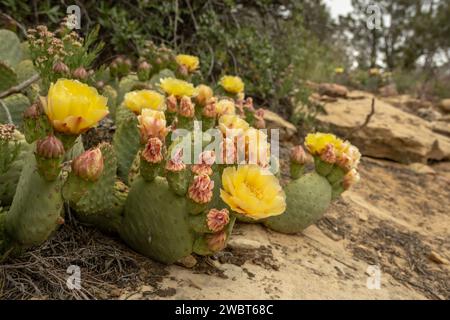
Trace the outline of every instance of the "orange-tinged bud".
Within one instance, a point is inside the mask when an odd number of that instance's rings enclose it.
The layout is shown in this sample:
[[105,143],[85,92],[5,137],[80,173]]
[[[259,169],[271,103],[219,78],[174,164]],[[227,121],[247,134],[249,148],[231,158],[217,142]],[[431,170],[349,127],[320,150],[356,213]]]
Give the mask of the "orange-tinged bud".
[[180,105],[179,114],[187,118],[193,118],[195,113],[194,105],[193,104],[190,97],[184,96],[181,98]]
[[73,160],[72,165],[72,169],[75,174],[84,180],[93,182],[98,180],[102,173],[103,172],[104,164],[103,156],[101,151],[98,147],[87,151],[82,154]]
[[142,158],[149,163],[156,164],[156,163],[160,163],[163,159],[163,145],[162,141],[158,138],[154,137],[149,139],[142,153]]
[[86,80],[87,79],[89,75],[85,68],[81,67],[75,69],[72,74],[74,78],[82,80]]
[[217,209],[211,209],[208,213],[206,219],[207,217],[207,225],[210,230],[214,232],[218,232],[222,230],[228,224],[230,219],[229,216],[229,211],[226,209],[219,210]]
[[188,190],[188,194],[190,199],[197,203],[201,204],[205,204],[211,201],[213,194],[214,182],[207,174],[204,174],[195,176],[193,181]]
[[177,98],[173,95],[170,95],[166,100],[167,110],[172,113],[177,112],[178,108]]
[[302,146],[298,145],[293,147],[292,147],[290,151],[290,158],[291,162],[302,165],[306,163],[307,159],[307,156]]
[[60,60],[58,60],[53,66],[53,72],[57,73],[58,74],[64,75],[69,74],[70,71],[67,65],[63,62]]
[[212,234],[205,236],[207,237],[207,241],[208,247],[211,251],[216,252],[224,249],[226,245],[227,236],[226,232],[222,231],[221,232]]

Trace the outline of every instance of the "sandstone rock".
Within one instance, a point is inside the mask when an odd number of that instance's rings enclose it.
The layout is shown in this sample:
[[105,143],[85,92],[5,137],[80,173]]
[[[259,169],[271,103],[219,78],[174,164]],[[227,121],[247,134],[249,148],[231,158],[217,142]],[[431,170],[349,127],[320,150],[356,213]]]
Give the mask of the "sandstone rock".
[[440,102],[440,107],[444,112],[449,113],[450,113],[450,99],[445,99]]
[[450,137],[450,124],[445,122],[439,121],[435,121],[431,123],[429,127],[435,132],[446,136]]
[[318,85],[318,90],[321,95],[326,95],[332,97],[339,97],[343,98],[347,97],[348,93],[348,89],[344,86],[336,84],[328,83],[322,83]]
[[189,255],[177,261],[176,264],[181,266],[187,268],[191,269],[192,268],[197,264],[197,261],[195,257],[191,255]]
[[434,169],[422,163],[413,163],[408,166],[408,167],[410,170],[418,174],[434,174],[436,173]]
[[[414,115],[402,111],[383,101],[377,99],[375,105],[375,113],[367,126],[355,132],[350,139],[352,143],[359,147],[363,155],[379,158],[385,158],[404,163],[420,162],[424,163],[430,159],[437,160],[450,159],[450,138],[436,133],[431,130],[428,122]],[[363,123],[370,112],[372,95],[364,93],[366,99],[358,100],[341,100],[324,106],[327,114],[317,116],[320,122],[329,126],[331,130],[342,136],[346,135],[349,131]]]
[[421,108],[417,110],[416,114],[420,117],[426,120],[431,121],[435,121],[442,117],[442,114],[439,112],[433,109],[434,108]]
[[379,91],[379,92],[381,96],[386,97],[394,96],[398,95],[398,93],[397,88],[395,84],[391,84],[380,88]]
[[250,239],[242,238],[235,237],[230,239],[228,243],[228,247],[236,249],[240,249],[255,250],[260,248],[261,247],[261,243]]
[[431,251],[428,257],[430,260],[438,264],[443,264],[447,265],[449,264],[448,260],[444,258],[438,253],[434,251]]
[[279,129],[280,131],[280,139],[283,140],[288,140],[293,137],[296,133],[297,132],[297,128],[291,123],[283,119],[282,117],[272,111],[266,110],[264,112],[264,119],[266,123],[266,127],[268,130],[273,129]]

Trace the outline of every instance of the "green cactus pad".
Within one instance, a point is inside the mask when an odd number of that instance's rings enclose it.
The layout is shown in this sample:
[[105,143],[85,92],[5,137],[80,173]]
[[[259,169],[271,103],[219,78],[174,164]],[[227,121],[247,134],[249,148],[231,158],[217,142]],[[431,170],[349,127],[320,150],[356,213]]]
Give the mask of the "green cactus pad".
[[301,232],[307,227],[315,222],[322,217],[330,204],[332,189],[327,179],[314,172],[305,175],[298,179],[293,181],[285,188],[287,208],[283,214],[266,219],[262,222],[269,228],[279,232],[288,234]]
[[14,32],[4,29],[0,29],[0,61],[6,62],[9,66],[14,67],[21,61],[22,57],[22,53],[20,40]]
[[6,230],[8,234],[15,243],[25,248],[32,246],[38,245],[45,241],[62,222],[63,202],[61,195],[61,189],[63,181],[61,178],[51,182],[44,180],[39,174],[36,169],[36,163],[33,153],[29,152],[17,187],[15,196],[9,211],[6,217]]
[[9,123],[9,119],[13,121],[11,122],[17,126],[21,126],[23,122],[23,118],[22,115],[26,108],[30,106],[30,102],[26,96],[22,94],[14,94],[12,95],[0,100],[0,123]]
[[117,106],[117,100],[118,94],[116,90],[111,86],[109,85],[107,85],[103,88],[102,95],[108,98],[108,103],[107,103],[110,114],[113,120],[114,119],[115,119],[116,110]]
[[63,188],[63,196],[78,213],[86,215],[94,214],[108,209],[114,201],[115,174],[117,169],[117,163],[112,146],[106,143],[102,143],[99,147],[103,155],[104,167],[103,171],[99,179],[94,182],[86,181],[72,173],[71,172]]
[[17,75],[13,69],[7,64],[3,61],[0,60],[0,92],[2,92],[12,87],[18,83]]
[[15,68],[16,73],[18,82],[20,83],[30,78],[36,74],[38,73],[35,69],[32,61],[27,59],[28,60],[22,60]]
[[140,138],[137,119],[133,114],[124,119],[118,124],[117,129],[114,136],[113,144],[115,152],[117,157],[118,165],[118,175],[124,182],[128,181],[128,175],[131,167],[139,150],[140,146]]
[[[8,205],[12,202],[24,163],[28,153],[31,149],[31,145],[27,144],[22,134],[17,133],[15,141],[6,142],[8,145],[5,144],[5,142],[0,141],[0,159],[4,156],[10,156],[12,148],[14,149],[18,146],[18,151],[16,156],[12,159],[10,158],[7,167],[3,168],[3,164],[0,173],[0,205]],[[15,146],[9,146],[12,144],[18,144]],[[4,163],[3,159],[0,162]]]
[[168,264],[173,263],[182,258],[192,253],[192,247],[194,240],[194,235],[190,228],[188,217],[186,210],[186,198],[177,196],[170,191],[166,180],[162,177],[158,177],[151,183],[146,182],[139,176],[134,182],[129,193],[125,208],[123,224],[120,234],[123,239],[135,250],[149,257]]

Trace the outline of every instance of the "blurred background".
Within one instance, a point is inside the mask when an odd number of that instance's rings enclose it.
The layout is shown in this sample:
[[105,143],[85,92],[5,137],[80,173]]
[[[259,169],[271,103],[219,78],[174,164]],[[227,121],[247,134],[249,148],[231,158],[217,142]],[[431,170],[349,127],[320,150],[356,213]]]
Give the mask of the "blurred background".
[[[310,103],[308,99],[310,93],[305,81],[338,83],[352,88],[376,91],[383,87],[400,94],[407,93],[420,99],[439,100],[450,97],[449,51],[450,47],[450,0],[395,0],[391,1],[347,0],[293,0],[217,1],[213,0],[129,1],[74,1],[0,0],[0,27],[11,29],[24,37],[26,28],[45,23],[51,31],[57,28],[69,5],[76,4],[81,8],[81,32],[85,34],[99,24],[100,28],[99,36],[107,45],[96,60],[97,65],[107,63],[120,54],[138,58],[149,39],[158,45],[163,44],[179,52],[184,52],[200,56],[202,73],[209,80],[216,81],[222,74],[237,74],[244,78],[248,95],[253,96],[260,105],[277,112],[294,122],[304,121],[320,110],[320,105]],[[300,101],[307,105],[306,110],[294,116],[294,110]]]

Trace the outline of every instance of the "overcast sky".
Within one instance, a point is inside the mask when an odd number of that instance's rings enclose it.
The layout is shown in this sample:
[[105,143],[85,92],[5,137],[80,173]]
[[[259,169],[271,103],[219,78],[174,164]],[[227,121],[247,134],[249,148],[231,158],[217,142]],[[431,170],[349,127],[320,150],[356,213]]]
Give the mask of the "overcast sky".
[[336,19],[339,15],[345,15],[351,11],[352,9],[351,0],[325,0],[324,2],[327,4],[330,9],[332,16],[332,17]]

